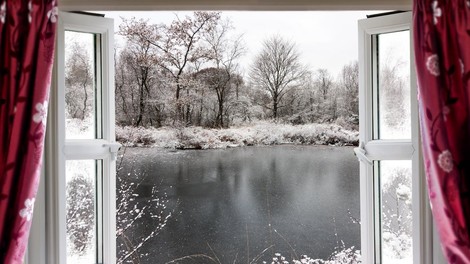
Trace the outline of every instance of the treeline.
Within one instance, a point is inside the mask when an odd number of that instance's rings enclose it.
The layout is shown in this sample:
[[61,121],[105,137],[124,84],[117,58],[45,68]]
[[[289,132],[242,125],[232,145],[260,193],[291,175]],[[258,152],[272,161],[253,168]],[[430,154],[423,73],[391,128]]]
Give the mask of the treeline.
[[[152,24],[145,20],[132,18],[123,20],[118,33],[125,39],[125,44],[115,51],[115,79],[116,123],[123,126],[161,127],[170,125],[185,126],[222,127],[258,120],[271,120],[287,122],[293,124],[336,122],[351,129],[358,128],[358,62],[352,62],[344,66],[339,76],[335,79],[326,69],[310,70],[300,62],[300,53],[293,42],[276,35],[265,40],[261,51],[255,57],[247,72],[241,72],[238,60],[245,54],[245,48],[241,34],[236,36],[230,20],[221,18],[221,12],[194,12],[192,16],[182,18],[177,16],[170,24]],[[92,92],[91,69],[86,60],[80,58],[86,57],[86,50],[75,43],[66,64],[69,89],[66,95],[68,117],[84,119],[92,106],[90,96]]]

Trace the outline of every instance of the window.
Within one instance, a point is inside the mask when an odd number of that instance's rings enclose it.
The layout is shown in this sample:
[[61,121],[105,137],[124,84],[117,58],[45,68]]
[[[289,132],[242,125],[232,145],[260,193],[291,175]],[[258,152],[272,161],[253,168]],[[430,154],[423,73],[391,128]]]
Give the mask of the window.
[[359,20],[360,74],[360,147],[355,149],[357,155],[362,162],[361,167],[361,234],[363,261],[367,263],[431,263],[429,256],[430,252],[426,239],[428,225],[426,221],[428,212],[424,186],[421,175],[422,170],[420,156],[416,86],[410,28],[411,20],[411,12]]
[[[114,125],[113,58],[113,20],[82,14],[60,13],[57,37],[55,87],[51,94],[52,109],[50,117],[50,128],[57,133],[48,136],[46,158],[49,162],[46,168],[55,173],[48,180],[46,188],[50,190],[47,195],[49,212],[47,241],[55,243],[48,246],[48,263],[115,263],[115,178],[115,155],[119,146],[115,141]],[[68,97],[79,97],[83,103],[79,105],[72,104]],[[91,229],[75,229],[72,233],[69,225],[84,226],[90,225]],[[86,197],[91,197],[92,203],[86,203]]]
[[[113,63],[112,52],[113,26],[103,18],[61,13],[61,23],[58,32],[58,41],[55,70],[56,82],[51,94],[51,110],[49,115],[48,130],[54,132],[48,134],[46,148],[46,169],[48,176],[45,185],[47,190],[45,210],[36,204],[36,212],[46,214],[47,224],[46,239],[33,238],[34,246],[41,247],[47,252],[38,253],[46,256],[39,262],[34,261],[37,251],[33,249],[29,255],[30,263],[66,263],[66,192],[65,188],[66,178],[60,178],[70,166],[78,166],[85,169],[95,185],[95,203],[93,207],[102,206],[104,215],[94,214],[93,218],[98,236],[93,240],[96,262],[114,263],[115,252],[114,229],[114,204],[113,153],[117,147],[114,143],[113,124],[106,121],[113,120],[113,105],[112,78]],[[383,121],[388,113],[380,108],[380,102],[386,100],[380,96],[380,57],[380,43],[386,42],[388,36],[407,32],[411,18],[410,14],[405,14],[367,19],[360,23],[360,46],[363,47],[360,56],[362,76],[361,80],[361,141],[364,145],[358,150],[358,154],[364,161],[361,165],[361,193],[362,243],[363,263],[391,263],[383,253],[384,244],[382,206],[384,199],[383,191],[391,172],[400,170],[405,178],[411,179],[412,198],[411,207],[412,217],[413,263],[433,263],[430,246],[432,242],[424,181],[421,175],[416,98],[416,87],[409,86],[409,125],[400,128],[412,128],[409,132],[392,133]],[[64,38],[63,30],[89,34],[93,40],[94,51],[93,62],[96,84],[93,91],[101,90],[101,94],[95,94],[93,109],[94,113],[91,137],[84,140],[66,136],[65,124],[65,91],[60,89],[65,83],[64,75],[60,71],[65,69]],[[92,8],[101,10],[105,6],[111,8],[126,8],[124,4],[112,6],[103,2],[80,2],[71,0],[62,2],[62,8],[85,9],[91,4]],[[414,85],[415,81],[411,69],[409,83]],[[407,3],[399,7],[410,8]],[[46,242],[40,246],[37,241]],[[409,188],[409,182],[404,186]],[[49,190],[62,190],[57,192]]]

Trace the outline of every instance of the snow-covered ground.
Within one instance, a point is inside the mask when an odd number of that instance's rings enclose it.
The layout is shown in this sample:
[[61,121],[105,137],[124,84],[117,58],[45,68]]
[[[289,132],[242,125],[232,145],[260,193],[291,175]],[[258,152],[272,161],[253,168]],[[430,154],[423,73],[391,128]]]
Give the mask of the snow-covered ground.
[[135,127],[116,127],[116,139],[127,146],[135,147],[140,146],[180,149],[208,149],[260,145],[297,144],[330,145],[358,145],[358,132],[347,130],[336,124],[313,124],[299,125],[279,124],[267,122],[258,122],[258,123],[223,129],[214,129],[198,127],[182,127],[178,128],[172,127],[151,128]]

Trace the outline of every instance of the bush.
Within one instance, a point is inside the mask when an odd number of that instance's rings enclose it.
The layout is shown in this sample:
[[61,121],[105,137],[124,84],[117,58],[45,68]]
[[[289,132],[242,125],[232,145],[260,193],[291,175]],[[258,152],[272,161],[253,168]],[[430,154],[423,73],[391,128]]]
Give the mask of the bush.
[[248,126],[235,127],[224,129],[208,129],[200,127],[162,127],[158,129],[153,128],[131,127],[116,127],[116,137],[118,141],[128,146],[147,146],[178,149],[208,149],[260,145],[298,144],[317,145],[334,145],[338,146],[349,145],[358,145],[358,132],[353,130],[349,130],[335,124],[313,124],[301,125],[279,124],[267,122],[261,122]]
[[77,174],[71,181],[67,183],[66,189],[68,200],[67,198],[66,205],[67,209],[66,224],[68,238],[71,243],[72,249],[77,255],[81,255],[85,254],[91,242],[93,236],[94,218],[94,196],[93,191],[94,189],[93,182],[82,174]]

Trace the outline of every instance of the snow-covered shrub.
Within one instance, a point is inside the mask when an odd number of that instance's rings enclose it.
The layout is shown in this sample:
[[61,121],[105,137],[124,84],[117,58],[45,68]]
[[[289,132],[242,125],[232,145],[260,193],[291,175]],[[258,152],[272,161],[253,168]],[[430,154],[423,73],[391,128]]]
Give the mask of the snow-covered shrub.
[[357,264],[362,263],[361,255],[359,250],[355,250],[355,247],[345,248],[344,247],[340,250],[334,253],[333,254],[325,263],[326,264]]
[[300,258],[294,258],[289,261],[289,259],[280,253],[276,253],[271,262],[263,261],[262,264],[323,264],[358,264],[362,263],[360,252],[359,250],[355,250],[354,247],[346,248],[345,249],[343,244],[343,247],[339,250],[334,252],[327,260],[321,259],[313,259],[305,255],[300,256]]
[[357,115],[351,115],[353,116],[345,117],[341,116],[336,119],[334,123],[348,130],[352,130],[357,131],[359,128],[359,116]]
[[165,148],[190,149],[207,149],[259,145],[297,144],[320,145],[358,145],[358,132],[345,129],[340,126],[333,124],[314,124],[300,125],[278,124],[270,122],[258,122],[247,126],[234,127],[223,129],[211,129],[199,127],[162,127],[157,129],[153,128],[129,127],[116,127],[116,136],[117,140],[127,146],[149,146]]
[[411,188],[411,173],[406,168],[393,168],[389,170],[384,169],[383,177],[382,190],[382,248],[383,255],[385,259],[395,260],[401,263],[412,263],[412,218],[411,201],[412,197]]
[[89,246],[93,244],[91,240],[93,236],[94,228],[94,195],[93,182],[82,174],[77,174],[67,183],[66,190],[67,196],[66,207],[67,214],[66,219],[66,225],[69,242],[71,246],[69,247],[73,252],[75,254],[80,256],[86,253],[89,248]]
[[134,127],[128,126],[124,127],[116,126],[116,141],[120,142],[126,146],[148,146],[153,144],[157,141],[154,136],[155,128]]

